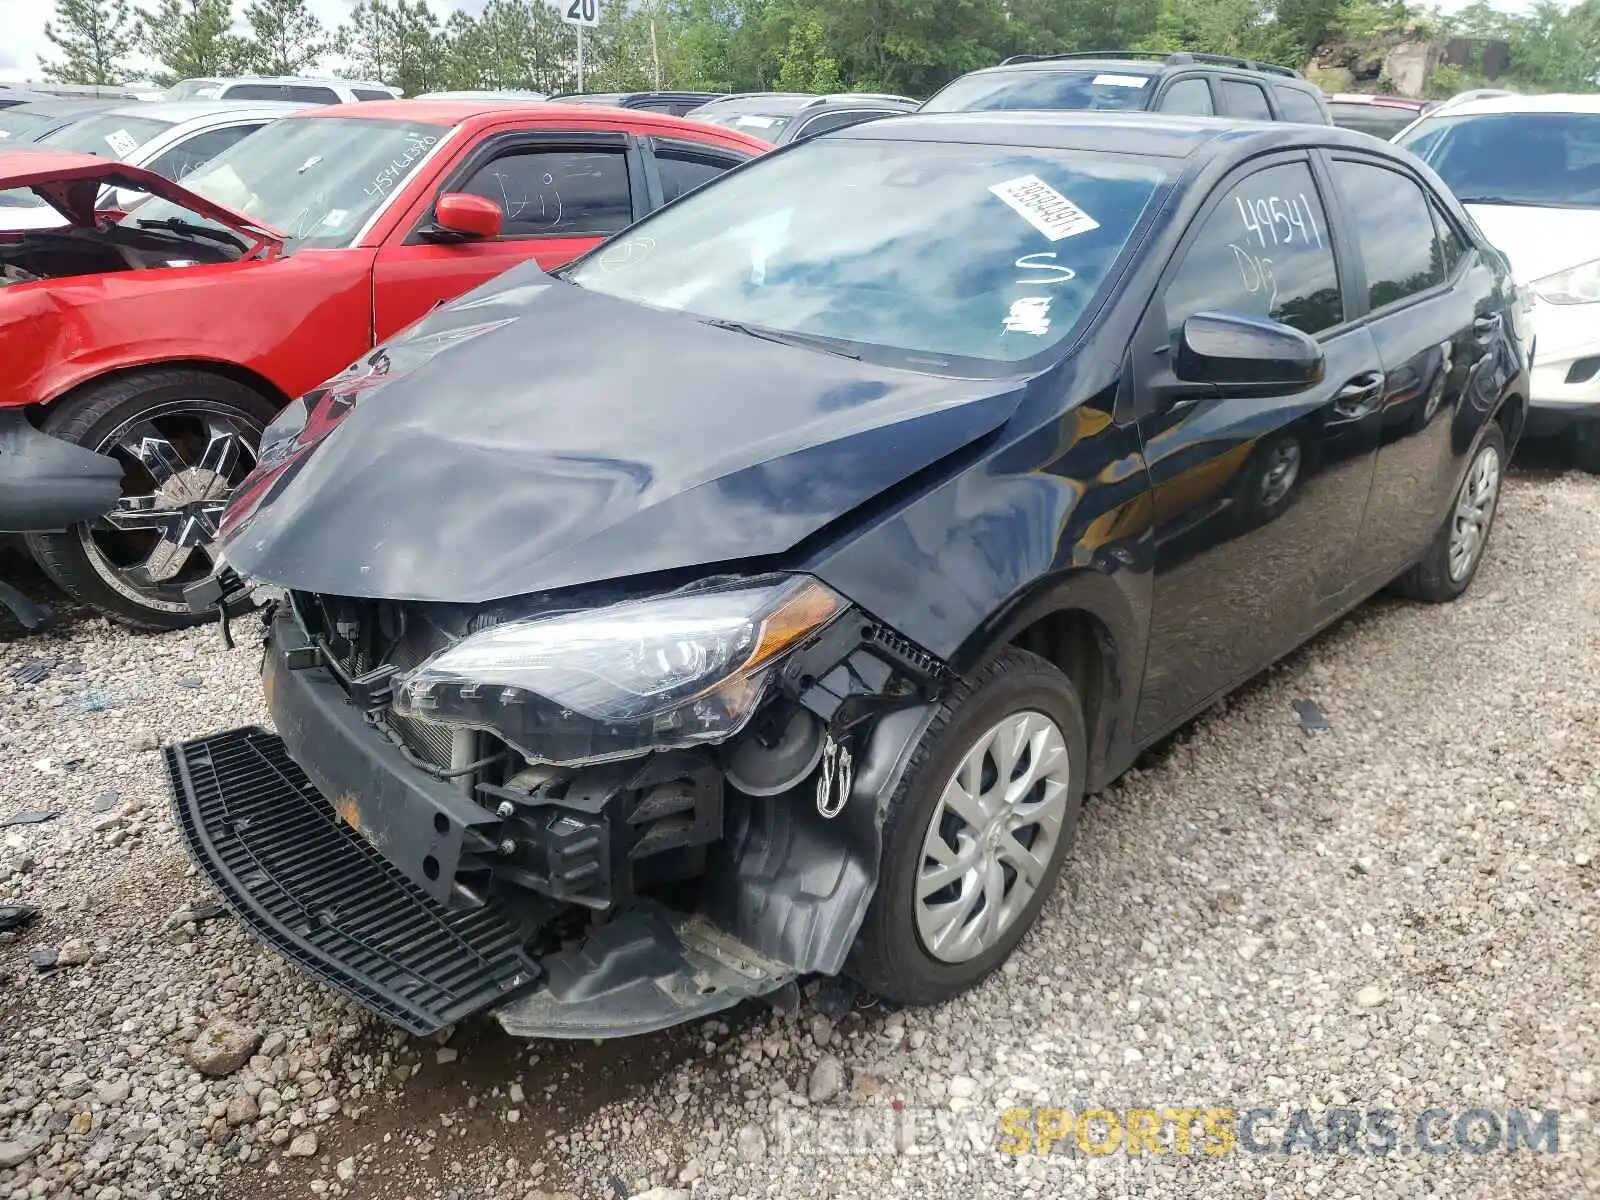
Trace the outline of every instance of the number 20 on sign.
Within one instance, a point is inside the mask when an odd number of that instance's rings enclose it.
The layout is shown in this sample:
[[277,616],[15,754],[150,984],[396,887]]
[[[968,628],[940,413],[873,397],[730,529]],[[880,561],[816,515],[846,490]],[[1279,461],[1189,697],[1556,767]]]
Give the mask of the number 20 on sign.
[[556,0],[565,23],[591,28],[597,27],[599,23],[599,0]]

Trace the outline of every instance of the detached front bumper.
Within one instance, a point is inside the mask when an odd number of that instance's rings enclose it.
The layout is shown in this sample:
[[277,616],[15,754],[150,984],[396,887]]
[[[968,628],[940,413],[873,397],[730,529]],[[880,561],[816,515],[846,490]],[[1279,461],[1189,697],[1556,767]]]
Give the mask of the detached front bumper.
[[123,469],[118,461],[45,434],[31,425],[21,407],[0,408],[0,532],[44,532],[63,529],[109,512],[120,498]]
[[468,894],[456,884],[477,857],[495,849],[505,832],[500,815],[414,768],[364,717],[327,666],[307,665],[304,636],[290,613],[278,611],[262,669],[268,704],[282,738],[250,727],[166,748],[166,761],[180,828],[192,856],[225,902],[253,935],[346,995],[412,1033],[425,1035],[475,1012],[493,1008],[505,1028],[522,1037],[609,1037],[655,1031],[778,989],[794,979],[797,971],[748,947],[700,914],[685,915],[640,900],[592,927],[581,941],[538,956],[535,946],[552,944],[546,931],[568,905],[524,889],[492,888],[488,897]]

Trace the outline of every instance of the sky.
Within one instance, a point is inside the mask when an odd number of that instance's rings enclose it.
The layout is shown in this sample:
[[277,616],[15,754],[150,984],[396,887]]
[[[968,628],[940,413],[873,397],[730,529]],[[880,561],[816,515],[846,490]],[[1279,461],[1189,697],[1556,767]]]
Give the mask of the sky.
[[[41,54],[49,56],[52,46],[45,40],[43,28],[54,8],[54,0],[0,0],[0,81],[17,82],[38,77],[38,59]],[[354,0],[309,0],[309,6],[329,29],[345,22]],[[451,9],[462,8],[475,12],[481,10],[484,0],[431,0],[435,11],[443,18]],[[1506,11],[1518,11],[1526,6],[1526,0],[1495,0],[1494,7]],[[1448,12],[1464,7],[1468,0],[1440,0],[1439,7]]]

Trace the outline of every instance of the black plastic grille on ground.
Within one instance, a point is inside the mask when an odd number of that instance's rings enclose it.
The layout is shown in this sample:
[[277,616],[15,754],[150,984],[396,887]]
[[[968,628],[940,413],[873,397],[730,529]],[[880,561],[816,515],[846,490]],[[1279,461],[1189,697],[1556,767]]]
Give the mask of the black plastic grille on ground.
[[228,906],[250,931],[290,960],[413,1034],[425,1035],[527,988],[538,972],[522,953],[519,923],[495,905],[459,912],[439,907],[342,820],[289,757],[280,738],[259,728],[243,728],[164,748],[179,826],[192,854]]

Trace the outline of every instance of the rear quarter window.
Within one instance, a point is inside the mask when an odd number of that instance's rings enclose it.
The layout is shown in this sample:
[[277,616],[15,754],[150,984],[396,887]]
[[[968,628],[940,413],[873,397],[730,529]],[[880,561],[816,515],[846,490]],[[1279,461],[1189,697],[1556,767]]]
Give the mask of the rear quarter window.
[[1316,99],[1308,93],[1299,89],[1290,87],[1275,88],[1282,119],[1289,122],[1322,125],[1327,124],[1327,119]]

